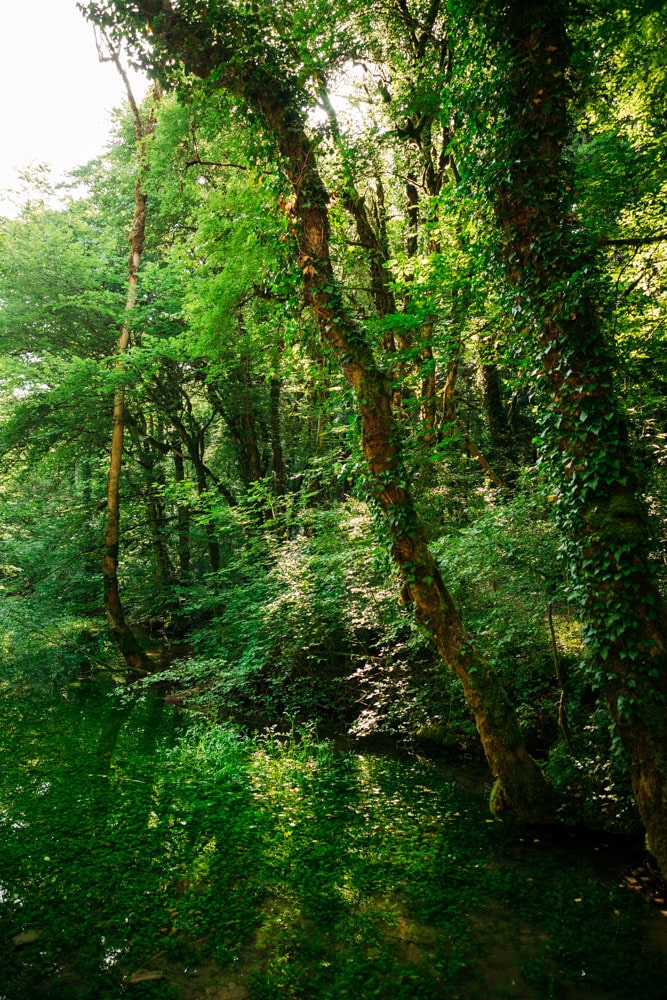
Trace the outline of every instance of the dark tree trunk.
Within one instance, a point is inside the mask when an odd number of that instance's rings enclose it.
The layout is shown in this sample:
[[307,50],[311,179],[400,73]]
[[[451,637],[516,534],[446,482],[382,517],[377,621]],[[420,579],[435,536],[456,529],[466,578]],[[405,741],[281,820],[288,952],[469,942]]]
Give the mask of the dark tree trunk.
[[428,447],[433,447],[437,439],[436,429],[437,415],[436,361],[432,346],[433,324],[428,322],[421,330],[422,345],[421,350],[421,379],[420,402],[421,435],[424,444]]
[[496,162],[501,163],[503,176],[496,179],[495,209],[508,278],[516,290],[522,325],[534,329],[549,405],[543,450],[557,476],[558,504],[576,590],[585,620],[584,636],[596,663],[595,682],[604,695],[630,761],[632,785],[651,849],[667,875],[667,673],[665,609],[656,586],[647,543],[647,522],[622,412],[613,383],[614,360],[601,328],[600,282],[592,252],[572,218],[572,172],[564,151],[569,135],[568,107],[569,43],[565,28],[565,6],[557,1],[527,0],[497,7],[495,57],[504,74],[503,110],[507,118],[503,135],[494,142]]
[[484,344],[483,353],[480,359],[479,371],[482,391],[482,399],[492,445],[491,458],[504,481],[510,483],[516,480],[518,468],[518,455],[511,434],[508,417],[508,408],[505,400],[500,372],[496,363],[488,356],[489,346]]
[[[204,460],[206,431],[211,421],[201,426],[193,416],[191,403],[187,398],[187,416],[171,413],[170,418],[179,437],[182,447],[193,467],[198,496],[203,497],[206,493],[209,478],[214,482],[219,492],[223,491],[221,485],[207,467]],[[210,518],[206,518],[204,523],[209,561],[212,571],[216,573],[220,566],[220,548],[215,527]],[[189,534],[189,508],[181,512],[179,507],[179,530],[183,529],[182,541],[184,546],[186,534]],[[187,550],[187,563],[189,567],[189,540],[187,546],[181,549],[181,568]],[[180,449],[174,449],[174,455],[182,460],[184,456]],[[188,526],[186,532],[186,521]]]
[[[191,558],[190,539],[190,506],[179,500],[177,504],[178,534],[178,556],[181,579],[186,579],[189,570]],[[174,465],[174,477],[177,484],[183,484],[185,480],[184,458],[180,448],[180,441],[178,447],[172,445],[172,453]]]
[[144,492],[148,522],[150,530],[155,566],[155,580],[162,594],[170,603],[174,580],[174,576],[168,549],[164,505],[159,488],[164,486],[164,476],[159,459],[169,451],[169,445],[157,439],[151,427],[150,432],[144,417],[140,414],[140,418],[131,420],[131,428],[137,451],[137,461],[144,471]]
[[[264,477],[265,467],[261,441],[263,428],[257,403],[258,388],[253,378],[250,354],[245,351],[241,355],[239,364],[226,383],[218,382],[208,383],[207,388],[212,405],[225,422],[235,449],[239,477],[246,488]],[[246,335],[241,315],[239,321],[239,337],[245,339]]]
[[[220,546],[215,527],[210,519],[206,518],[204,527],[205,527],[208,557],[212,572],[217,573],[220,568],[221,562]],[[206,469],[198,447],[189,452],[193,463],[198,496],[202,497],[207,489],[207,482]]]
[[[255,397],[255,388],[253,381],[251,360],[248,352],[242,355],[238,382],[239,396],[234,410],[235,424],[238,429],[238,437],[240,448],[240,455],[245,472],[245,477],[246,486],[263,478],[264,470],[257,428],[257,407]],[[239,331],[241,335],[245,335],[243,319],[239,316]]]
[[286,478],[282,445],[281,436],[280,404],[281,394],[281,379],[273,376],[270,381],[270,419],[273,475],[275,492],[279,498],[285,495],[285,484]]

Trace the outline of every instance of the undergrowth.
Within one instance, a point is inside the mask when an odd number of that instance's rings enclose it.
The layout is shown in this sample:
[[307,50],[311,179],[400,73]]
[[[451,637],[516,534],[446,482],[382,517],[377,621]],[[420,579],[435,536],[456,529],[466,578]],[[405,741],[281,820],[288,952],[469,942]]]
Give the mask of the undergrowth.
[[[206,983],[236,983],[253,1000],[333,1000],[338,997],[434,1000],[494,996],[561,997],[576,983],[579,996],[661,996],[661,973],[642,941],[642,904],[567,850],[489,818],[483,796],[459,787],[450,771],[415,757],[394,760],[354,752],[338,753],[310,727],[251,735],[231,725],[203,724],[175,734],[173,718],[162,702],[151,700],[113,709],[90,700],[45,706],[13,705],[3,711],[0,741],[7,764],[2,779],[0,826],[0,936],[9,953],[0,970],[0,996],[9,1000],[65,997],[75,1000],[114,1000],[125,995],[173,1000],[205,996]],[[16,936],[35,931],[31,944]]]

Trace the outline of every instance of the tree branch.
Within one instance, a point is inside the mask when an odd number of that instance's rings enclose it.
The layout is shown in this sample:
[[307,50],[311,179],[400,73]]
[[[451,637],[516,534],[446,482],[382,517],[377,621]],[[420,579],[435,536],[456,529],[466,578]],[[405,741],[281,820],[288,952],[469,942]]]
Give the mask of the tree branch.
[[603,237],[598,242],[598,246],[617,246],[621,247],[625,246],[634,247],[658,244],[667,242],[667,232],[643,237],[609,238]]

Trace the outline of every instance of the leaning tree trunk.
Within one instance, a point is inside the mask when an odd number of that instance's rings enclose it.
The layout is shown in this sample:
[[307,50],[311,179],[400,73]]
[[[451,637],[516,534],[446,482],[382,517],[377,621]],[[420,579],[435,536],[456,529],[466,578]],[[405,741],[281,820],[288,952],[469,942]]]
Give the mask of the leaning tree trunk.
[[134,211],[130,237],[130,250],[128,272],[128,284],[125,307],[125,318],[116,346],[116,371],[119,377],[114,390],[111,450],[107,486],[107,514],[102,571],[104,590],[104,606],[114,640],[130,671],[134,674],[146,673],[149,665],[126,619],[120,595],[118,572],[120,529],[120,484],[126,420],[125,389],[122,378],[123,357],[130,343],[129,317],[137,302],[139,269],[145,240],[146,197],[142,184],[142,176],[145,169],[145,137],[153,126],[152,115],[146,126],[142,121],[127,78],[116,52],[111,57],[125,82],[129,101],[134,117],[140,158],[139,175],[135,184]]
[[431,636],[443,660],[460,680],[475,720],[490,767],[497,778],[493,803],[498,810],[508,808],[527,821],[540,822],[552,818],[552,793],[539,766],[527,752],[514,711],[492,667],[480,657],[463,626],[428,546],[408,487],[400,449],[400,430],[392,413],[392,382],[379,368],[358,324],[345,309],[329,254],[328,196],[318,172],[313,146],[307,136],[296,83],[280,69],[280,57],[263,43],[262,58],[256,61],[244,48],[255,27],[253,20],[239,21],[231,12],[223,25],[217,19],[214,33],[208,36],[205,22],[192,25],[181,12],[162,0],[139,0],[122,14],[144,37],[149,27],[152,47],[182,60],[188,70],[205,77],[214,72],[219,84],[255,107],[274,139],[293,190],[292,220],[306,297],[312,307],[323,341],[331,348],[356,396],[362,427],[362,443],[377,504],[384,515],[391,538],[391,550],[420,623]]
[[[146,661],[133,633],[126,620],[120,596],[118,573],[120,526],[120,483],[126,419],[125,406],[125,390],[122,380],[122,357],[130,343],[130,330],[127,322],[122,325],[116,348],[116,372],[121,375],[114,390],[112,435],[110,460],[107,481],[107,518],[102,569],[104,588],[104,607],[115,643],[131,671],[142,673],[146,667]],[[143,243],[145,208],[145,197],[141,189],[141,184],[138,180],[135,189],[135,210],[133,222],[126,313],[133,309],[137,298],[137,277]]]
[[572,171],[564,152],[569,135],[568,107],[569,43],[564,25],[564,5],[556,1],[525,0],[496,6],[494,57],[503,74],[501,133],[495,121],[492,158],[501,170],[490,185],[495,188],[494,207],[501,234],[500,247],[525,332],[534,331],[548,401],[543,450],[557,481],[558,511],[584,621],[584,637],[595,664],[594,683],[603,693],[629,759],[632,786],[651,850],[667,876],[667,684],[666,617],[649,556],[647,522],[624,420],[613,386],[613,357],[601,329],[600,281],[591,252],[573,218]]
[[362,445],[373,483],[374,499],[384,515],[390,532],[392,553],[414,605],[416,617],[432,637],[444,661],[459,678],[472,711],[490,765],[497,778],[496,808],[511,808],[522,817],[535,821],[548,819],[551,814],[551,794],[540,769],[527,752],[513,709],[492,667],[481,659],[465,630],[427,544],[406,480],[400,449],[398,426],[392,413],[392,384],[378,367],[362,333],[344,307],[330,261],[327,195],[319,176],[311,144],[300,119],[290,102],[280,102],[278,88],[267,88],[250,94],[276,139],[293,191],[293,226],[299,248],[299,262],[307,298],[311,304],[323,339],[331,347],[355,393],[362,423]]

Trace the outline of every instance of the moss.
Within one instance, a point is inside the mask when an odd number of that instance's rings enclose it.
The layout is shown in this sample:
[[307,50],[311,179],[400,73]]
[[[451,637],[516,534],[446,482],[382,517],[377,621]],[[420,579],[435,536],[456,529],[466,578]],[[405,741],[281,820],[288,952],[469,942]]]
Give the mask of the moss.
[[462,741],[462,734],[456,732],[449,726],[443,724],[432,723],[421,726],[415,733],[415,738],[421,742],[433,744],[438,747],[446,749],[460,749]]
[[646,535],[646,525],[643,504],[629,488],[618,488],[606,501],[590,508],[585,515],[585,519],[594,533],[607,544],[629,544],[642,545]]
[[506,807],[505,799],[502,790],[499,779],[496,779],[493,784],[490,792],[489,801],[489,807],[490,811],[493,815],[497,815],[504,811]]
[[535,824],[552,824],[556,817],[556,797],[553,787],[547,780],[541,767],[531,756],[529,761],[532,766],[528,772],[530,777],[518,782],[519,799],[510,799],[499,778],[493,783],[489,798],[489,805],[492,815],[500,817],[505,813],[511,813],[524,822]]

